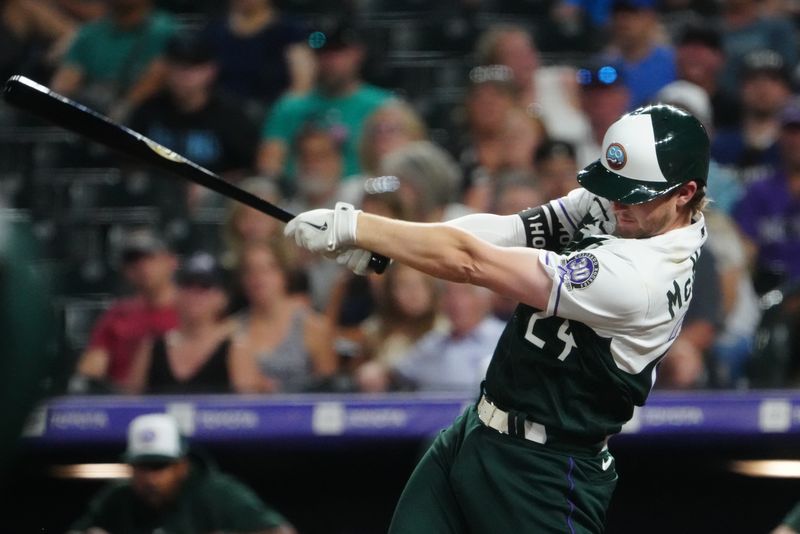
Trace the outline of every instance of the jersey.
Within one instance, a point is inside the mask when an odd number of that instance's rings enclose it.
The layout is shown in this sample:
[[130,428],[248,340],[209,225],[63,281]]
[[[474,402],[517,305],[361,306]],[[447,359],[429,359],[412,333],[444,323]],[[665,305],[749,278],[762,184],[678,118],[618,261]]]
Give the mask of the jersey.
[[681,324],[691,298],[694,266],[706,237],[704,218],[700,213],[690,225],[645,239],[626,239],[613,236],[614,216],[609,202],[581,188],[544,206],[520,213],[526,229],[528,246],[547,249],[539,259],[553,283],[546,310],[520,304],[503,332],[487,372],[485,387],[487,395],[502,409],[524,412],[529,419],[545,425],[548,434],[595,443],[618,431],[631,418],[634,405],[643,405],[655,379],[656,367],[680,331]]

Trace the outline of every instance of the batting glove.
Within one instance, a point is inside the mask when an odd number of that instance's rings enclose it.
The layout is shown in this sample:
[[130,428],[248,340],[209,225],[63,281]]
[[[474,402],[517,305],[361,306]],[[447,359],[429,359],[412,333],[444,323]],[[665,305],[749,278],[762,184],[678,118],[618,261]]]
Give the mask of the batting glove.
[[356,274],[362,276],[366,275],[370,272],[369,265],[372,254],[370,251],[358,248],[348,248],[338,254],[336,258],[337,263],[345,266]]
[[360,210],[356,210],[350,203],[338,202],[333,210],[327,209],[318,209],[305,212],[300,214],[290,221],[284,229],[284,236],[293,237],[298,245],[313,252],[322,253],[332,253],[355,243],[357,221]]

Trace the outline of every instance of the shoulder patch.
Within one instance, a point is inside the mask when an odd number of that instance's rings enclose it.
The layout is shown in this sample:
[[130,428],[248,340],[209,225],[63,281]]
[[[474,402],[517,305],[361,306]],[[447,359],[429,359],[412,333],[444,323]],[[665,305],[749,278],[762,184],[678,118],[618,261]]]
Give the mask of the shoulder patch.
[[599,270],[599,263],[595,255],[587,252],[582,252],[572,257],[560,268],[562,272],[562,279],[569,284],[570,287],[579,289],[587,287],[593,282],[597,275]]

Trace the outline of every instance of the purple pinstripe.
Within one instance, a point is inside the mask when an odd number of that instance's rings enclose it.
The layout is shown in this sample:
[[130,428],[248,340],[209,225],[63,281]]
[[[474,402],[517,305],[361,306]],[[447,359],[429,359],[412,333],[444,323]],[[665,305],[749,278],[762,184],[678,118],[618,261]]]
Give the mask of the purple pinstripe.
[[[569,529],[570,534],[576,534],[572,522],[572,514],[575,508],[574,503],[570,499],[568,494],[567,501],[569,508],[569,512],[567,513],[566,522]],[[572,494],[574,487],[574,481],[572,477],[572,473],[574,466],[574,460],[570,455],[569,460],[569,465],[567,473],[567,480],[569,484],[569,494]]]

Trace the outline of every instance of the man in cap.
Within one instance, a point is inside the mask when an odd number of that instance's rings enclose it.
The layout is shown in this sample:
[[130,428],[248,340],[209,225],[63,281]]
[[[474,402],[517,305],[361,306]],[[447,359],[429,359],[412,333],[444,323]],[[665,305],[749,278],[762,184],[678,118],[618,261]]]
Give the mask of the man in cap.
[[741,104],[741,123],[735,127],[717,130],[712,145],[712,156],[719,164],[730,168],[735,171],[741,184],[746,185],[760,180],[770,175],[778,165],[780,160],[780,152],[777,141],[781,130],[779,114],[792,96],[792,91],[789,71],[783,59],[776,51],[768,49],[758,49],[744,56],[739,87]]
[[138,416],[130,424],[128,430],[128,443],[124,458],[131,467],[132,473],[130,480],[114,484],[101,491],[90,504],[85,515],[73,524],[72,532],[102,533],[171,532],[212,533],[223,532],[293,534],[294,530],[280,514],[268,507],[248,488],[233,478],[217,471],[210,462],[190,459],[186,442],[179,432],[177,421],[168,414],[157,413]]
[[262,131],[262,141],[258,157],[258,169],[266,176],[277,178],[283,175],[291,177],[294,171],[294,162],[290,159],[292,147],[297,135],[306,123],[314,122],[337,133],[344,159],[343,176],[355,176],[359,171],[358,148],[363,126],[368,116],[391,97],[389,92],[366,83],[361,79],[360,71],[366,52],[354,28],[339,22],[329,29],[312,33],[309,42],[316,52],[318,63],[318,80],[316,89],[302,96],[286,95],[277,101],[267,118]]
[[69,387],[75,392],[86,391],[89,381],[106,382],[112,388],[119,388],[126,382],[134,354],[144,340],[164,333],[176,327],[178,322],[175,300],[177,289],[173,279],[177,266],[177,259],[162,239],[149,229],[142,228],[131,231],[124,237],[120,254],[121,269],[125,279],[133,290],[133,295],[116,301],[98,320],[93,328],[88,346],[77,363],[76,374]]
[[762,294],[780,285],[800,281],[800,265],[797,261],[797,254],[800,249],[800,101],[796,97],[786,105],[779,116],[780,132],[778,141],[781,157],[779,167],[764,180],[750,185],[733,211],[733,216],[742,231],[753,267],[754,284],[758,293]]
[[439,278],[483,286],[520,303],[501,336],[488,368],[480,399],[436,439],[407,484],[394,515],[390,533],[489,532],[601,532],[617,476],[607,442],[632,417],[634,406],[643,405],[653,385],[656,368],[677,335],[693,291],[694,266],[707,235],[702,210],[710,144],[703,126],[691,115],[671,106],[657,105],[638,109],[612,124],[603,139],[601,157],[577,174],[582,187],[548,204],[510,216],[474,215],[441,224],[407,223],[364,213],[340,202],[334,210],[316,210],[300,214],[284,230],[303,248],[333,256],[356,272],[363,273],[371,250]]

